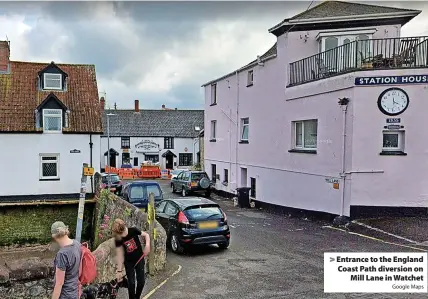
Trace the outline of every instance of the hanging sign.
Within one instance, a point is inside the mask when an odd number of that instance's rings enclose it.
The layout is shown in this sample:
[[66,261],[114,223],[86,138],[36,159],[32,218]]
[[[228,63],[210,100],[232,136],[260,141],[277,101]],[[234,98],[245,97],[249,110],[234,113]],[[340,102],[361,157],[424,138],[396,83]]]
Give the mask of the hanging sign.
[[371,85],[375,85],[398,84],[428,84],[428,75],[407,75],[405,76],[387,76],[365,77],[359,77],[355,78],[355,85],[364,86]]

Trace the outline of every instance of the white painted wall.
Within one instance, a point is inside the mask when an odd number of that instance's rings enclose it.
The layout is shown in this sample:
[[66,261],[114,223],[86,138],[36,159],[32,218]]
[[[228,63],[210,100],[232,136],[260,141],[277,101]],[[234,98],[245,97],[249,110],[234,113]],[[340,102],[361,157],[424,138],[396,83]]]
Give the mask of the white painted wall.
[[[137,153],[136,148],[136,144],[144,140],[151,141],[159,145],[160,152],[158,149],[159,157],[159,161],[163,170],[166,162],[162,155],[165,152],[169,150],[164,148],[164,137],[130,137],[130,147],[129,151],[131,160],[131,164],[133,165],[133,158],[138,156],[139,164],[144,161],[144,153]],[[174,138],[174,149],[168,149],[172,152],[177,156],[174,160],[177,165],[173,168],[180,168],[179,163],[179,153],[192,153],[193,155],[194,138]],[[110,137],[110,147],[117,151],[120,155],[116,157],[116,165],[120,167],[122,163],[122,154],[123,152],[121,148],[121,137]],[[100,150],[101,164],[101,168],[104,168],[107,164],[107,156],[104,156],[104,154],[108,149],[108,144],[107,137],[103,136],[101,139],[101,146]],[[195,150],[193,162],[196,163],[196,154],[199,149],[197,145],[195,145]],[[149,154],[156,154],[156,150],[151,150],[146,152]]]
[[[81,184],[82,164],[86,163],[90,164],[90,134],[0,134],[0,154],[2,171],[0,171],[0,196],[23,195],[62,194],[66,194],[79,193]],[[59,154],[59,175],[60,179],[57,181],[40,181],[40,153],[51,154]],[[93,148],[92,151],[92,164],[96,172],[100,170],[100,159],[99,155],[100,147],[100,135],[92,135]],[[87,191],[92,193],[90,179],[88,178]],[[77,149],[81,151],[80,153],[69,153],[72,149]]]

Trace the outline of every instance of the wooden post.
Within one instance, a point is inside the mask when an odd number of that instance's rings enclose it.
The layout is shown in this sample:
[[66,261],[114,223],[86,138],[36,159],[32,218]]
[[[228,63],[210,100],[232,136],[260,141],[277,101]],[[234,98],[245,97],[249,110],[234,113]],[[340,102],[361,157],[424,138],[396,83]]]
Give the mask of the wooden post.
[[154,234],[155,226],[155,208],[154,193],[151,192],[149,195],[148,214],[149,230],[150,242],[149,265],[149,274],[154,276],[155,268],[154,258],[155,256],[154,240],[155,232]]
[[86,167],[87,169],[88,165],[87,163],[83,163],[82,171],[81,184],[79,201],[78,212],[76,230],[76,240],[81,243],[81,237],[83,222],[84,208],[86,193],[86,189],[87,177],[85,173],[85,169]]

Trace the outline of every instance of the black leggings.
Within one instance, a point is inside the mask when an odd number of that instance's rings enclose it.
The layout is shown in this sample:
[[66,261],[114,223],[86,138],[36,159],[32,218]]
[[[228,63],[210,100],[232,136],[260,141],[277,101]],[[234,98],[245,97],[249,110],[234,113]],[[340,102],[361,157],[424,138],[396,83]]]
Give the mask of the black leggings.
[[129,299],[140,299],[145,283],[145,269],[144,265],[145,265],[144,259],[143,258],[138,264],[134,269],[134,264],[130,264],[130,265],[125,263],[125,269],[127,277],[128,283],[128,287]]

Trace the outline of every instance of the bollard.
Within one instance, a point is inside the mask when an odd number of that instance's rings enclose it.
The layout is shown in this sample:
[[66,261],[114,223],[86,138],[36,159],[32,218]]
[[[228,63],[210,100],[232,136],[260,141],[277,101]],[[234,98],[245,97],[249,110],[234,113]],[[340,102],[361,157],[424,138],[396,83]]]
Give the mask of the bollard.
[[149,195],[148,214],[149,230],[150,242],[149,265],[149,274],[153,276],[155,271],[154,266],[155,268],[154,259],[155,253],[154,242],[155,232],[154,234],[155,226],[155,206],[154,193],[151,192]]

